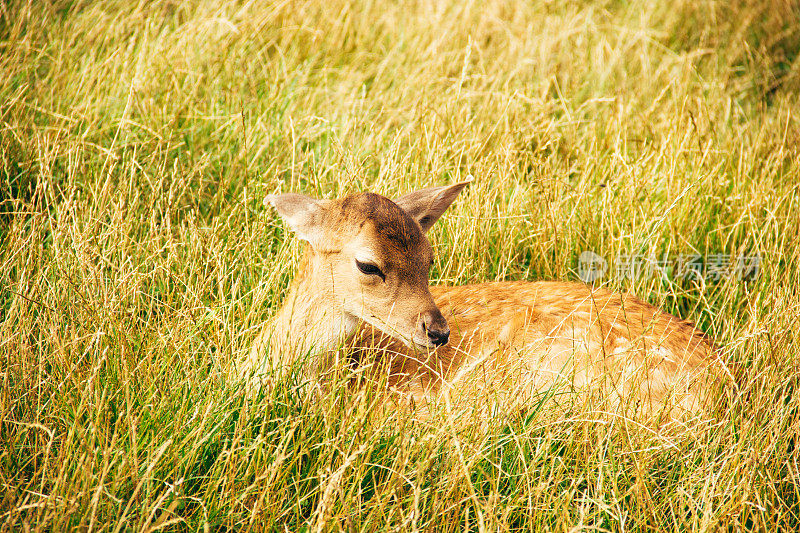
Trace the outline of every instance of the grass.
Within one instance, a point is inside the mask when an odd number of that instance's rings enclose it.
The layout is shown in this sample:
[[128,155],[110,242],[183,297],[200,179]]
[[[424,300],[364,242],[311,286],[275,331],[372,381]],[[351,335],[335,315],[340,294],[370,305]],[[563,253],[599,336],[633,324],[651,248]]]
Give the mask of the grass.
[[[545,531],[794,530],[800,527],[800,472],[798,465],[800,346],[800,181],[800,11],[794,2],[637,1],[461,2],[124,2],[115,0],[34,2],[0,1],[0,501],[2,530]],[[578,256],[587,249],[606,257],[694,255],[729,262],[742,255],[762,257],[757,278],[683,279],[674,272],[630,279],[609,275],[601,283],[636,295],[698,324],[718,341],[736,379],[708,425],[678,436],[645,431],[626,420],[602,418],[588,408],[547,398],[527,411],[459,424],[414,422],[401,413],[376,411],[375,398],[335,387],[321,399],[309,400],[296,377],[253,399],[225,375],[275,308],[295,270],[300,248],[260,201],[270,192],[293,190],[329,198],[364,189],[394,195],[424,186],[454,182],[470,173],[478,178],[432,231],[435,282],[454,283],[508,279],[577,279]]]

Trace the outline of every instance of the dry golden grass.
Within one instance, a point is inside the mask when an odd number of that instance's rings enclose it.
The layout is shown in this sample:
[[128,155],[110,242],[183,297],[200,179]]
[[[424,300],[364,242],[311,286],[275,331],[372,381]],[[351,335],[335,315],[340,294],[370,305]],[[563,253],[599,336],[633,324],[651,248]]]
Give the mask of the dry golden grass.
[[[799,417],[800,273],[800,148],[800,7],[793,1],[385,2],[57,1],[48,3],[0,1],[0,522],[3,530],[358,530],[436,531],[557,530],[792,530],[800,527]],[[758,279],[682,280],[672,276],[605,280],[614,288],[629,291],[699,325],[718,340],[737,380],[708,424],[679,436],[653,433],[622,420],[608,422],[581,404],[557,412],[548,398],[524,413],[508,413],[482,425],[418,424],[399,413],[374,413],[375,400],[335,388],[323,398],[309,401],[295,379],[254,400],[224,378],[226,365],[246,351],[259,326],[273,311],[296,266],[298,247],[259,200],[280,188],[328,197],[369,189],[389,195],[463,178],[468,172],[479,178],[431,233],[438,253],[433,278],[448,283],[509,279],[575,279],[579,253],[589,249],[609,258],[625,255],[762,256]]]

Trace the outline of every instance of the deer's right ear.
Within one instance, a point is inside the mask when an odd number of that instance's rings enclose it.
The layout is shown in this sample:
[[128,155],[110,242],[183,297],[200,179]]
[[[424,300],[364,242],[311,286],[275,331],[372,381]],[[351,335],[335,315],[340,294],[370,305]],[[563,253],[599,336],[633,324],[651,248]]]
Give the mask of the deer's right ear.
[[285,193],[287,194],[269,195],[264,198],[264,206],[272,205],[284,221],[299,238],[308,242],[314,246],[322,240],[322,225],[325,208],[322,201],[298,193]]

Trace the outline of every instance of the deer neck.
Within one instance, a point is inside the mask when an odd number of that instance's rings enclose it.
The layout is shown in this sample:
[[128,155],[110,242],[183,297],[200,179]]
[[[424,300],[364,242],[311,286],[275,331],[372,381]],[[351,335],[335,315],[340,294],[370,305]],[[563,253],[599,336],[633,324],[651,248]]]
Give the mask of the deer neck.
[[270,346],[272,353],[284,353],[291,352],[298,356],[306,354],[314,355],[335,348],[355,332],[358,323],[356,318],[339,309],[328,283],[331,275],[324,260],[324,255],[313,251],[309,248],[305,251],[298,273],[282,305],[273,319]]

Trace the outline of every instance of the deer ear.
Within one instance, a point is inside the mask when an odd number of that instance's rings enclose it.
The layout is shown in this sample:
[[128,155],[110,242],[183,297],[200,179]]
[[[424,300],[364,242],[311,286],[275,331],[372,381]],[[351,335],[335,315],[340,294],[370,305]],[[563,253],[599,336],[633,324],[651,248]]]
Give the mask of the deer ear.
[[467,181],[447,186],[433,187],[415,191],[393,200],[399,206],[420,224],[423,232],[427,232],[467,185],[473,181],[471,175]]
[[270,195],[264,197],[264,206],[272,205],[283,220],[300,239],[307,241],[313,246],[319,244],[323,237],[322,225],[325,211],[324,202],[301,194],[291,193]]

